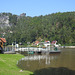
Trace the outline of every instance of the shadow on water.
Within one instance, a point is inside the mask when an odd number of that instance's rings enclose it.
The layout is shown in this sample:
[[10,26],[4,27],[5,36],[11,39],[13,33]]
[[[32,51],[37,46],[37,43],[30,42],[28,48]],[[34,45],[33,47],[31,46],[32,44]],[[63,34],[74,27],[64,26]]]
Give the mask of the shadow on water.
[[34,73],[34,75],[75,75],[75,71],[73,70],[71,70],[67,68],[62,67],[58,68],[53,68],[49,67],[51,68],[46,68],[38,70],[37,69]]

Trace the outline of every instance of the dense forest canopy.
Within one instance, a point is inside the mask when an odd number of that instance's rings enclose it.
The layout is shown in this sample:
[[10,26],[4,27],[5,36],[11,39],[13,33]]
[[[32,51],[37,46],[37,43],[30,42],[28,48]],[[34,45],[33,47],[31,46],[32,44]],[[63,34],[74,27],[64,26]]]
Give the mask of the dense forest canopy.
[[[43,16],[43,15],[33,17],[27,16],[22,16],[22,17],[15,15],[11,15],[13,14],[9,13],[9,20],[11,25],[12,23],[12,26],[4,29],[0,29],[0,32],[4,32],[7,33],[3,36],[6,38],[7,42],[7,44],[12,44],[12,42],[16,41],[18,43],[22,42],[20,43],[24,44],[28,42],[32,42],[31,43],[40,38],[43,40],[41,41],[49,40],[51,41],[56,40],[59,42],[57,43],[64,44],[68,44],[75,45],[75,12],[66,12],[62,13],[58,12],[59,13],[54,13],[47,15]],[[8,32],[11,31],[12,31],[12,33]],[[1,35],[0,37],[3,35],[0,33]]]

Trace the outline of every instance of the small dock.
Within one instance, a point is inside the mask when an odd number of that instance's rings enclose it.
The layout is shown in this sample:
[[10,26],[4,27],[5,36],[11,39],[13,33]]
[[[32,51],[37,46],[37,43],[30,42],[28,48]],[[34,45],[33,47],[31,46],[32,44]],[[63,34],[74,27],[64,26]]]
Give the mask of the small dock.
[[56,50],[58,51],[52,50],[50,50],[50,53],[61,53],[61,50]]
[[49,53],[60,53],[62,51],[60,50],[53,50],[49,48],[41,48],[29,47],[31,48],[25,47],[27,48],[19,48],[15,49],[16,54],[18,52],[22,53],[20,52],[25,52],[29,54],[32,54],[37,53],[39,54],[44,53],[42,54]]
[[16,52],[14,51],[8,51],[4,52],[4,54],[16,54]]

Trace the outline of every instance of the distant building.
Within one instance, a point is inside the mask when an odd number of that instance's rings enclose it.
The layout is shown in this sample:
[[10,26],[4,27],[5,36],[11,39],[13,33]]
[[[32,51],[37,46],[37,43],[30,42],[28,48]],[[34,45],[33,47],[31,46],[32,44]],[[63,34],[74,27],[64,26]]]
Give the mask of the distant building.
[[35,45],[39,45],[40,42],[39,41],[35,41]]
[[50,46],[50,41],[45,41],[44,44],[45,48],[46,47]]
[[40,45],[46,47],[50,46],[50,41],[38,42],[40,41],[35,41],[34,45]]
[[55,41],[53,41],[50,43],[56,47],[59,47],[61,45],[59,44],[55,44],[57,43],[56,39]]
[[52,45],[56,45],[57,41],[56,40],[54,41],[51,42]]

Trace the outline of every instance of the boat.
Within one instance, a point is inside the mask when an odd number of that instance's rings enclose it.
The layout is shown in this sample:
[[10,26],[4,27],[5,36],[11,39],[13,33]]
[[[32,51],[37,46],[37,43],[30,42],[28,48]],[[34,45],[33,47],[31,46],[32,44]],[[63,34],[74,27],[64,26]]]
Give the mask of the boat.
[[58,51],[54,50],[50,50],[49,52],[52,53],[61,53],[61,50],[56,50]]
[[34,54],[34,51],[28,51],[28,54]]

